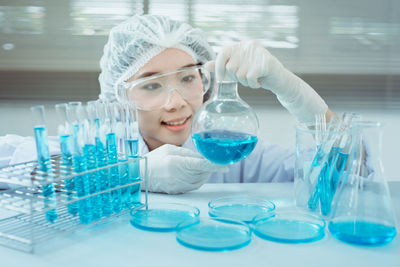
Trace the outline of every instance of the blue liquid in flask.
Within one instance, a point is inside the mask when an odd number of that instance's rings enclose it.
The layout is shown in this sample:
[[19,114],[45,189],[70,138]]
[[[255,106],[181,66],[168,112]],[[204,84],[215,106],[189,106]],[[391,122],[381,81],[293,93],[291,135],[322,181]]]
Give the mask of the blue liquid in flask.
[[[51,167],[50,156],[47,139],[47,131],[45,127],[34,127],[34,133],[38,155],[38,166],[41,172],[43,172],[43,177],[47,183],[43,185],[42,191],[42,195],[45,197],[44,202],[44,208],[53,207],[57,206],[56,205],[55,191],[54,189],[52,173]],[[58,217],[57,213],[55,209],[51,209],[50,211],[46,212],[46,218],[48,222],[54,223]]]
[[395,227],[366,221],[344,221],[342,222],[333,222],[329,223],[329,229],[333,236],[340,240],[350,243],[362,245],[373,245],[384,244],[389,242],[395,237],[396,233]]
[[204,157],[213,162],[219,164],[229,164],[237,162],[247,157],[253,150],[258,140],[256,136],[251,135],[243,133],[224,130],[213,130],[211,131],[201,132],[193,135],[193,139],[196,146],[198,150]]

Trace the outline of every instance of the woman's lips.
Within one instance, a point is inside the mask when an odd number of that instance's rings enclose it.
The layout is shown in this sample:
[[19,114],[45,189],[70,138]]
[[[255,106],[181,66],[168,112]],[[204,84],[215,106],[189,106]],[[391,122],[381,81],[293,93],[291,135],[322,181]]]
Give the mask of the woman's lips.
[[164,126],[169,130],[173,132],[179,132],[184,131],[186,127],[191,116],[185,118],[173,120],[167,121],[163,121],[162,124]]

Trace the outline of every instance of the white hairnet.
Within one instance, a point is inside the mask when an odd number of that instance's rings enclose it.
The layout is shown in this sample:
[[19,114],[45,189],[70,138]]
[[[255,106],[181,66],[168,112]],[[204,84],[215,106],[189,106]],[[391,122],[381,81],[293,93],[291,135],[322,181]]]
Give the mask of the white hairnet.
[[208,43],[204,34],[200,29],[196,29],[185,23],[173,20],[165,16],[153,15],[136,15],[122,23],[111,29],[108,41],[104,48],[104,53],[100,61],[101,72],[99,78],[101,90],[100,98],[111,100],[115,99],[115,91],[120,83],[127,80],[131,77],[152,58],[160,53],[167,48],[177,48],[183,50],[193,57],[196,63],[204,63],[214,58],[214,53],[211,47]]

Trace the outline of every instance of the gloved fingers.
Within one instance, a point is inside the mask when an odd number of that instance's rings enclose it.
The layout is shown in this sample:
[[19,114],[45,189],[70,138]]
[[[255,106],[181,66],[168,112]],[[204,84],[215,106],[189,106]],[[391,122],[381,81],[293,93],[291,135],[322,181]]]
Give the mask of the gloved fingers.
[[187,148],[180,147],[175,145],[167,144],[164,145],[150,152],[152,154],[164,153],[165,156],[170,155],[180,156],[185,157],[191,157],[202,158],[202,156],[200,154],[193,151]]
[[222,172],[227,172],[229,168],[225,165],[219,165],[211,162],[204,158],[192,158],[186,157],[188,158],[183,158],[182,161],[181,167],[186,170],[190,170],[196,173],[203,173]]
[[225,47],[227,48],[223,48],[222,52],[219,53],[216,58],[215,64],[215,68],[216,78],[217,82],[225,79],[226,69],[226,65],[228,62],[231,56],[233,49],[233,47]]

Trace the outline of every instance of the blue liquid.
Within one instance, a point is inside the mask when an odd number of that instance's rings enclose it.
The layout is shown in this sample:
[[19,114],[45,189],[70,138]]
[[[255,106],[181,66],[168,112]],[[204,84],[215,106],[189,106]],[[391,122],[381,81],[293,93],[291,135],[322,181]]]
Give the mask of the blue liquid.
[[[79,218],[82,224],[89,224],[92,219],[92,208],[89,199],[78,200],[79,210]],[[83,197],[89,194],[89,184],[86,175],[80,175],[76,176],[74,181],[75,187],[78,197]],[[79,173],[80,172],[86,171],[86,164],[84,156],[73,156],[73,163],[75,172]]]
[[[315,210],[318,206],[318,199],[321,204],[321,212],[323,215],[327,215],[330,213],[331,207],[330,207],[332,191],[331,187],[330,174],[331,169],[335,163],[337,159],[338,155],[342,148],[336,147],[332,147],[322,168],[318,176],[317,182],[315,185],[308,201],[308,206],[310,210]],[[318,165],[321,160],[321,156],[324,155],[320,153],[320,149],[313,161],[311,168],[318,167]]]
[[274,208],[269,208],[261,205],[249,204],[230,204],[227,205],[216,207],[209,211],[209,215],[213,217],[222,217],[229,218],[241,221],[248,223],[251,223],[254,217],[258,215],[268,214]]
[[373,223],[365,221],[347,221],[343,222],[329,223],[329,229],[334,237],[345,242],[362,245],[371,245],[384,244],[389,242],[395,237],[396,233],[395,227],[381,224]]
[[[62,165],[64,169],[64,175],[67,176],[71,175],[70,167],[72,166],[72,137],[69,135],[63,135],[65,136],[60,136],[60,145],[62,157]],[[74,197],[74,190],[75,186],[73,177],[65,180],[65,188],[67,192],[67,201],[71,201]],[[73,215],[76,215],[78,212],[78,206],[76,202],[67,205],[68,209],[68,212]]]
[[343,172],[348,160],[349,154],[343,153],[339,153],[335,166],[334,170],[333,168],[332,180],[331,178],[333,192],[332,196],[332,198],[337,188],[337,186],[341,176],[342,176]]
[[[34,127],[34,133],[37,151],[38,164],[39,169],[42,173],[43,178],[49,183],[43,185],[42,194],[45,198],[44,199],[44,207],[47,208],[56,206],[56,200],[51,167],[50,156],[47,139],[47,131],[45,127]],[[46,212],[46,218],[49,222],[53,223],[57,220],[58,216],[55,208]]]
[[[110,133],[106,135],[107,150],[107,154],[108,164],[115,164],[118,162],[118,158],[115,133]],[[113,205],[114,211],[119,214],[122,209],[121,196],[121,190],[117,189],[118,190],[112,190],[111,193],[111,197]],[[114,188],[120,185],[119,176],[119,168],[117,167],[111,167],[109,170],[110,184],[110,188]]]
[[323,169],[320,174],[322,176],[321,179],[322,182],[321,187],[320,197],[321,209],[321,213],[325,216],[329,214],[331,210],[331,202],[332,194],[331,179],[330,174],[332,170],[332,168],[334,169],[339,154],[341,150],[341,148],[337,147],[332,147],[330,152],[328,156],[327,162],[325,164]]
[[[107,157],[105,148],[103,143],[99,137],[95,137],[96,147],[96,154],[98,167],[105,167],[107,164]],[[113,209],[112,205],[110,192],[106,192],[106,193],[101,194],[102,204],[102,214],[107,217],[108,217],[113,213]],[[109,183],[108,170],[104,169],[103,170],[99,170],[98,179],[99,191],[103,191],[109,189],[110,184]]]
[[[96,168],[97,168],[96,147],[95,145],[91,144],[86,144],[84,147],[84,153],[86,161],[86,164],[87,170],[92,170]],[[101,196],[97,195],[92,197],[88,200],[91,202],[91,206],[93,207],[93,220],[99,220],[102,216],[102,205]],[[97,192],[98,192],[98,183],[99,179],[98,176],[99,176],[98,172],[91,172],[86,175],[87,179],[89,183],[89,194],[93,194]]]
[[231,164],[239,161],[247,157],[253,150],[258,140],[256,136],[253,136],[248,134],[223,130],[211,130],[213,131],[201,132],[193,135],[193,140],[198,150],[204,157],[213,162],[219,164]]
[[[126,140],[126,147],[127,154],[129,159],[137,158],[138,156],[138,142],[137,138],[132,140]],[[140,166],[139,161],[135,161],[135,162],[129,164],[129,183],[131,183],[139,180],[140,178]],[[140,197],[141,187],[139,183],[135,184],[130,187],[130,200],[131,204],[138,203],[140,202]]]

